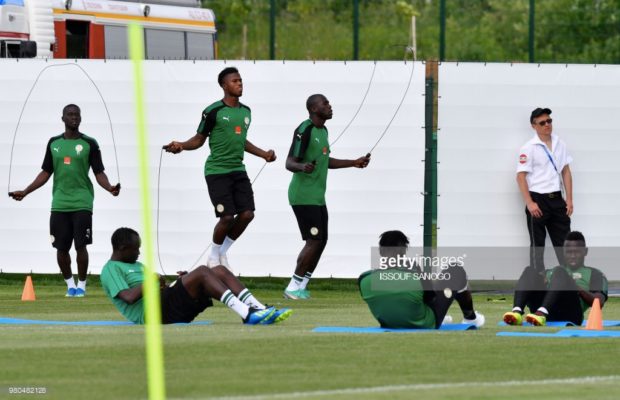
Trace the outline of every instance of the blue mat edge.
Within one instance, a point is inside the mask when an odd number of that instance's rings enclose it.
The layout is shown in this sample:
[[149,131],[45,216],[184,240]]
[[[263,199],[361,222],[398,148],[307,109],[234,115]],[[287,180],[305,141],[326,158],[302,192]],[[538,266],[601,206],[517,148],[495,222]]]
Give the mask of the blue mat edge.
[[604,331],[573,329],[564,329],[553,333],[545,332],[498,332],[495,336],[508,337],[535,337],[558,338],[574,338],[578,337],[593,338],[620,338],[620,330]]

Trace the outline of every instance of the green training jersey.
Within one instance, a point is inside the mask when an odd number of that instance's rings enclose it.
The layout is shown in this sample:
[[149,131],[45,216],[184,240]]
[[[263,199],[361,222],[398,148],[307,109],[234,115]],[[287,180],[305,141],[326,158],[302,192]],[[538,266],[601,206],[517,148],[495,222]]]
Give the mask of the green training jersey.
[[53,174],[53,182],[52,211],[69,212],[84,210],[93,211],[94,191],[92,183],[88,175],[91,166],[94,174],[103,172],[104,168],[99,147],[96,140],[83,134],[74,139],[67,139],[61,134],[50,139],[47,146],[42,168],[46,172]]
[[[585,291],[592,292],[601,292],[607,299],[608,295],[608,282],[606,276],[599,270],[595,268],[584,266],[574,269],[569,267],[561,266],[574,280],[578,287]],[[550,284],[554,269],[548,269],[546,272],[547,284]],[[582,310],[585,312],[590,306],[581,299],[580,299]]]
[[204,175],[224,174],[236,171],[246,171],[243,162],[248,128],[251,123],[251,109],[240,102],[238,107],[229,107],[221,100],[210,105],[203,111],[201,120],[196,133],[209,137],[210,154],[205,162]]
[[294,133],[293,140],[288,155],[303,163],[315,163],[315,170],[311,173],[299,172],[295,172],[289,185],[288,193],[289,205],[315,205],[322,206],[326,204],[325,197],[330,151],[328,136],[328,130],[324,127],[316,127],[309,118],[298,126]]
[[[393,270],[373,270],[365,272],[359,277],[358,282],[362,298],[367,303],[372,314],[382,327],[391,328],[415,328],[434,329],[436,320],[433,310],[424,303],[424,291],[421,280],[413,279],[414,275],[410,272]],[[403,290],[404,286],[408,290]]]
[[118,261],[109,260],[103,268],[100,277],[103,288],[106,295],[125,318],[137,324],[144,324],[144,310],[142,298],[132,304],[129,304],[117,297],[119,292],[135,287],[143,283],[143,272],[144,266],[139,262],[131,264]]

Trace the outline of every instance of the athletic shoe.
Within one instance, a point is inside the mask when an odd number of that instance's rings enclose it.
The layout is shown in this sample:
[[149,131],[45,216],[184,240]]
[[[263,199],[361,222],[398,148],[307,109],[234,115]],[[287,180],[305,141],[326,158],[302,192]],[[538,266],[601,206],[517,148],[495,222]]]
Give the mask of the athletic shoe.
[[300,299],[302,299],[306,300],[311,298],[310,292],[306,289],[300,289],[298,291],[300,295]]
[[294,300],[300,300],[304,299],[303,296],[303,294],[301,290],[295,290],[293,291],[285,290],[283,296],[285,297],[283,298]]
[[522,325],[523,321],[523,318],[521,313],[510,311],[512,312],[506,312],[503,316],[503,321],[508,325]]
[[531,325],[538,326],[545,326],[546,324],[546,317],[542,315],[540,315],[529,313],[531,314],[527,314],[526,318],[526,322],[530,323]]
[[66,293],[65,296],[66,297],[75,297],[77,289],[75,288],[68,288]]
[[462,323],[465,324],[474,324],[477,328],[481,328],[485,323],[485,319],[484,315],[476,311],[475,312],[476,318],[471,320],[467,319],[463,319]]
[[75,290],[75,294],[74,297],[85,297],[85,290],[80,288],[78,288]]
[[449,324],[453,322],[453,317],[449,315],[446,315],[443,320],[442,322],[442,326],[444,324]]
[[263,324],[273,324],[281,322],[287,319],[292,315],[293,312],[294,311],[288,308],[284,308],[282,309],[276,309],[274,313],[267,319],[265,319],[260,323]]
[[243,321],[244,324],[253,325],[260,323],[264,320],[269,319],[276,311],[275,307],[271,307],[260,310],[252,307],[250,307],[249,312],[245,319]]

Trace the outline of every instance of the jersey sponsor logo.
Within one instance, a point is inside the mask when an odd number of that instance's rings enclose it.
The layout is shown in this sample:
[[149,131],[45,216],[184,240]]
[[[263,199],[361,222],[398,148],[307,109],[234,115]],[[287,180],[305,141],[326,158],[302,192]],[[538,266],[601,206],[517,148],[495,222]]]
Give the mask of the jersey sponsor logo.
[[524,164],[526,163],[528,159],[526,154],[520,154],[519,158],[519,162],[520,164]]
[[75,146],[75,149],[78,156],[80,155],[80,154],[83,150],[83,146],[80,144],[79,144]]
[[241,126],[235,126],[235,133],[239,135],[240,133],[241,135],[242,129],[241,131]]
[[328,151],[327,152],[327,147],[325,147],[327,146],[323,147],[322,152],[324,155],[327,155]]
[[224,116],[223,115],[222,120],[226,120],[226,121],[230,122],[230,120],[229,116]]
[[71,157],[67,156],[65,156],[64,159],[64,164],[69,165],[71,164]]
[[59,147],[53,147],[53,150],[57,152],[59,152]]

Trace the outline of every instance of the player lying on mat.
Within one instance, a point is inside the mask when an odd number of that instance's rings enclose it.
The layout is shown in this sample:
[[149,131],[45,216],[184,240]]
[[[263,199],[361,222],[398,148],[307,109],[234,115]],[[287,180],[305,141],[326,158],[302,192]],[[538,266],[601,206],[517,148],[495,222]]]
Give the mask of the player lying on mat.
[[[456,299],[464,316],[463,323],[470,323],[480,327],[484,325],[485,319],[483,315],[474,310],[473,302],[465,271],[461,266],[450,266],[441,277],[443,281],[421,273],[421,269],[415,263],[404,268],[374,269],[363,273],[358,279],[358,283],[361,295],[368,305],[371,312],[383,328],[405,328],[436,329],[440,327],[452,302]],[[400,256],[406,256],[409,241],[406,235],[400,231],[386,231],[380,237],[379,252],[382,259],[395,260]]]
[[[247,288],[224,266],[209,267],[201,266],[190,272],[180,272],[177,280],[168,286],[160,276],[162,323],[188,323],[207,308],[213,305],[212,298],[218,299],[242,318],[244,324],[271,324],[285,320],[292,314],[292,310],[286,308],[278,310],[274,307],[265,306],[255,298]],[[113,254],[101,272],[101,281],[104,291],[121,313],[129,320],[139,324],[144,323],[143,291],[143,264],[137,261],[140,251],[141,240],[137,232],[129,228],[118,228],[112,236]]]
[[509,325],[522,325],[525,305],[529,308],[530,313],[526,315],[525,320],[532,325],[543,326],[549,321],[568,321],[578,325],[582,325],[584,312],[591,306],[595,298],[599,299],[602,307],[608,297],[607,289],[608,285],[607,279],[603,273],[595,268],[585,266],[584,261],[588,251],[584,236],[581,232],[573,231],[566,236],[563,248],[564,258],[566,265],[546,270],[543,276],[530,266],[525,268],[517,283],[517,287],[515,292],[512,311],[504,314],[503,319]]

